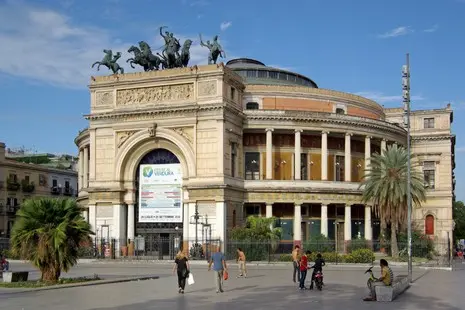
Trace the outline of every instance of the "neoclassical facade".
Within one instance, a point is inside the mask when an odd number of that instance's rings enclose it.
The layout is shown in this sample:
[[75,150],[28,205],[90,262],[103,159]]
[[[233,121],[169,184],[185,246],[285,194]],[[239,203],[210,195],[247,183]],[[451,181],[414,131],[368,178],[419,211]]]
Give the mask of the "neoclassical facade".
[[[208,221],[212,238],[227,242],[230,229],[240,225],[248,215],[276,217],[283,230],[283,240],[298,244],[320,233],[336,241],[342,250],[344,242],[357,238],[377,240],[380,233],[379,223],[369,207],[361,204],[360,181],[373,153],[380,152],[391,144],[406,145],[407,134],[402,124],[402,109],[385,109],[374,101],[351,94],[319,88],[315,82],[299,74],[269,67],[258,61],[249,59],[236,59],[225,64],[98,77],[93,77],[90,85],[91,111],[86,117],[90,126],[79,133],[75,141],[79,149],[79,202],[85,209],[85,215],[99,236],[131,241],[137,236],[171,237],[181,232],[185,247],[193,241],[196,231],[193,219],[196,213]],[[428,189],[428,200],[422,208],[415,209],[414,216],[417,228],[437,238],[443,238],[453,230],[452,207],[454,196],[454,137],[451,133],[452,111],[449,106],[438,110],[416,111],[412,113],[412,148],[420,160]],[[182,171],[182,221],[158,223],[139,222],[140,166],[145,165],[179,164]],[[202,226],[197,226],[197,235],[201,233]]]

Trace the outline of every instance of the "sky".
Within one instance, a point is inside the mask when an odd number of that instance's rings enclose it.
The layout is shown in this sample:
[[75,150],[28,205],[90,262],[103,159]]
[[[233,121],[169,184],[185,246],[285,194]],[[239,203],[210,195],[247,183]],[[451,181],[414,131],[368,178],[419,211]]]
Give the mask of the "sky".
[[229,60],[238,57],[255,58],[269,65],[297,72],[310,77],[319,87],[354,93],[370,98],[387,107],[401,107],[401,68],[405,61],[405,53],[410,52],[412,109],[443,108],[450,102],[454,110],[453,132],[457,135],[456,156],[457,198],[465,200],[465,166],[461,157],[465,152],[465,137],[461,135],[465,126],[465,100],[463,92],[463,80],[465,49],[465,0],[392,0],[388,1],[358,0],[293,0],[285,4],[276,0],[215,0],[140,0],[136,1],[122,0],[0,0],[0,140],[12,148],[23,148],[36,152],[78,154],[73,138],[87,125],[83,115],[89,113],[91,99],[87,88],[91,75],[109,74],[104,67],[98,73],[90,64],[103,59],[103,48],[123,52],[122,64],[127,72],[136,71],[126,65],[128,47],[142,40],[147,41],[154,51],[163,45],[157,29],[164,25],[182,41],[190,37],[194,42],[191,51],[191,64],[206,64],[208,50],[199,46],[199,32],[206,39],[218,35]]

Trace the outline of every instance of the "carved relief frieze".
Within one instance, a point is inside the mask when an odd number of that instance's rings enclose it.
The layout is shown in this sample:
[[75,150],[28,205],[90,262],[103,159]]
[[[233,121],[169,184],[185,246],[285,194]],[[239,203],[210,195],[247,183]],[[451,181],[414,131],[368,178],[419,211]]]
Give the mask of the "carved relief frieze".
[[135,133],[137,132],[135,131],[122,131],[116,133],[116,143],[118,148],[119,148]]
[[193,83],[187,84],[169,85],[141,88],[125,89],[117,91],[117,105],[118,107],[147,105],[160,103],[168,101],[183,101],[193,99]]
[[173,128],[173,132],[174,131],[183,137],[192,145],[193,145],[193,128],[191,127],[181,127],[179,128]]
[[96,92],[95,95],[95,101],[93,106],[96,107],[104,107],[111,106],[113,105],[114,97],[112,90],[107,92]]
[[217,81],[215,80],[211,80],[213,81],[202,81],[198,83],[198,96],[202,97],[213,96],[217,95]]

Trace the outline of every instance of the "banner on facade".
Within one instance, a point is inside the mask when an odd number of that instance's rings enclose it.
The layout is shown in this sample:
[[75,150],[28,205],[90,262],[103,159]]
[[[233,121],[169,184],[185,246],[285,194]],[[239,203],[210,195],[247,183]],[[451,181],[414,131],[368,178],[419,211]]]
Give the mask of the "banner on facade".
[[180,164],[154,164],[152,165],[141,165],[139,173],[139,222],[152,223],[165,223],[169,222],[182,223],[182,172]]

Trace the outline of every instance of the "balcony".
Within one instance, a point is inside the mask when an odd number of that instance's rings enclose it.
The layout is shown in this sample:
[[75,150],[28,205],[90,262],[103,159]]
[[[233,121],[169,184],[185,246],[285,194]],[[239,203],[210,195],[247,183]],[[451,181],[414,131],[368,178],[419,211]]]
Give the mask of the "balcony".
[[51,189],[51,194],[54,195],[60,195],[62,192],[62,188],[57,186],[52,186]]
[[63,195],[68,196],[73,196],[74,194],[74,189],[71,187],[65,187],[63,190]]
[[361,193],[362,189],[359,189],[360,183],[356,182],[323,181],[309,180],[244,180],[244,188],[249,191],[279,191],[302,192],[322,192],[339,193],[337,192],[346,193]]
[[20,206],[21,205],[9,205],[7,204],[5,208],[6,213],[12,215],[10,214],[14,214],[19,210]]
[[35,190],[35,186],[33,182],[30,182],[26,180],[22,180],[21,184],[22,190],[25,193],[31,193]]
[[17,191],[19,190],[21,186],[19,182],[17,180],[13,179],[8,179],[7,182],[7,190],[10,191]]

